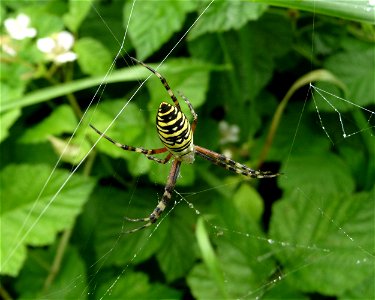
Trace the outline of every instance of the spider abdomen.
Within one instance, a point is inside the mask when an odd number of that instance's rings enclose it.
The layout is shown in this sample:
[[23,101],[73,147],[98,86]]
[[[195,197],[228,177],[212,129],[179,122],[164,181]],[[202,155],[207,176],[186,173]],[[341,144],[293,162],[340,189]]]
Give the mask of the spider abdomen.
[[183,156],[193,151],[193,137],[191,127],[189,122],[184,113],[174,106],[165,102],[162,102],[159,107],[156,119],[156,124],[158,135],[162,142],[165,146],[174,156],[179,157],[183,160]]

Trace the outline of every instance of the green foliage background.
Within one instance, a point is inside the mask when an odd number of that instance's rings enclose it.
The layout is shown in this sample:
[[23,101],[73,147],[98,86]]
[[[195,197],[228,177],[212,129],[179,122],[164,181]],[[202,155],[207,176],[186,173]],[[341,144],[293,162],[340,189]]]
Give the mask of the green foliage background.
[[[37,39],[62,30],[69,30],[77,38],[73,50],[79,55],[76,62],[58,66],[46,62],[36,47],[35,39],[13,42],[18,54],[12,58],[2,51],[1,66],[1,167],[1,270],[0,295],[5,299],[70,299],[83,298],[144,299],[171,298],[175,299],[264,298],[304,299],[331,296],[341,299],[374,299],[374,242],[375,154],[374,129],[375,91],[374,5],[358,0],[355,5],[345,1],[214,1],[205,12],[209,1],[44,1],[40,2],[1,1],[1,22],[22,12],[30,16],[32,26],[38,30]],[[173,196],[178,205],[164,215],[158,226],[130,235],[120,235],[123,231],[133,228],[123,217],[143,217],[151,212],[161,195],[170,167],[156,164],[135,153],[125,153],[104,140],[97,142],[98,136],[88,127],[90,122],[103,131],[127,103],[122,113],[106,133],[114,139],[130,145],[157,148],[161,146],[154,128],[155,113],[161,101],[169,97],[155,75],[131,98],[142,80],[151,75],[145,68],[133,64],[127,55],[134,56],[156,68],[175,45],[177,45],[159,69],[175,92],[180,91],[190,99],[199,116],[194,142],[219,152],[230,151],[234,159],[253,167],[284,172],[277,180],[245,180],[198,159],[194,165],[184,165]],[[220,144],[219,122],[224,120],[240,127],[239,142]],[[341,115],[318,94],[308,89],[310,81],[331,94],[324,94]],[[128,35],[120,55],[115,57],[128,24]],[[358,133],[344,139],[339,117],[343,119],[346,131]],[[203,11],[202,16],[177,46],[178,41]],[[352,104],[338,101],[334,95],[350,100]],[[106,75],[116,57],[114,69]],[[2,28],[2,42],[7,34]],[[318,117],[314,103],[320,108]],[[95,143],[95,150],[86,155]],[[183,103],[183,110],[190,116]]]

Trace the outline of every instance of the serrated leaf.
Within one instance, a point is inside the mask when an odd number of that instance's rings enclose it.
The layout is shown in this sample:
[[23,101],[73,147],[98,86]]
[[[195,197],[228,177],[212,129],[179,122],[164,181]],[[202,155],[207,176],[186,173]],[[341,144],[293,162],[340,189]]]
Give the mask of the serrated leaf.
[[138,5],[136,4],[133,11],[132,8],[133,4],[129,1],[125,7],[125,22],[127,23],[132,9],[131,21],[129,24],[129,34],[133,44],[137,52],[137,57],[141,60],[143,60],[160,48],[174,33],[181,29],[184,23],[185,18],[188,12],[195,8],[197,3],[193,1],[180,1],[169,0],[165,1],[145,1]]
[[218,1],[211,4],[211,5],[204,15],[204,22],[198,22],[196,26],[189,32],[189,39],[193,39],[203,34],[208,33],[227,31],[231,29],[238,29],[251,20],[257,20],[265,11],[268,5],[261,3],[250,3],[246,1]]
[[112,61],[112,58],[110,53],[105,46],[95,39],[86,37],[87,38],[82,38],[77,41],[74,46],[74,49],[78,56],[78,63],[81,68],[83,72],[89,75],[98,75],[105,74],[111,65]]
[[81,176],[77,174],[70,178],[65,187],[57,194],[69,175],[67,171],[56,169],[40,197],[38,196],[52,171],[50,167],[43,165],[9,165],[1,171],[2,202],[0,223],[7,225],[1,227],[1,274],[17,275],[26,257],[26,245],[36,246],[47,245],[54,241],[56,233],[72,226],[75,218],[80,212],[84,203],[86,202],[94,184],[93,180]]
[[[166,79],[175,95],[179,100],[181,108],[189,119],[191,119],[191,114],[185,103],[178,93],[180,92],[189,99],[194,109],[198,108],[203,104],[206,99],[206,93],[208,88],[209,74],[212,68],[213,67],[209,65],[196,60],[186,59],[178,59],[176,60],[170,60],[162,65],[158,70]],[[162,101],[173,103],[164,87],[156,76],[154,76],[148,80],[147,84],[151,97],[151,99],[148,106],[151,111],[155,111],[155,116],[151,116],[154,122],[158,107]]]
[[352,289],[368,278],[374,276],[375,233],[373,224],[374,212],[373,192],[342,196],[336,195],[323,198],[317,191],[307,196],[304,191],[296,190],[274,205],[270,233],[272,239],[283,242],[273,245],[275,253],[282,262],[291,284],[302,291],[309,292],[316,292],[328,295],[342,295],[346,291]]
[[[142,113],[136,105],[132,103],[129,103],[124,110],[122,115],[118,117],[117,122],[110,127],[106,134],[114,140],[122,144],[133,146],[147,146],[134,144],[137,139],[144,133],[145,121]],[[90,121],[92,125],[102,132],[103,132],[121,110],[126,103],[126,99],[120,99],[118,100],[107,101],[100,103],[96,108],[91,108],[89,114],[93,114],[92,120]],[[103,139],[98,142],[97,148],[109,155],[116,158],[122,157],[128,159],[134,155],[141,155],[134,153],[130,153],[119,148],[103,138]],[[95,131],[90,128],[87,132],[92,140],[95,141],[100,137]]]
[[[280,186],[287,191],[293,191],[298,188],[303,190],[307,196],[310,192],[325,195],[349,194],[354,191],[355,183],[351,175],[350,169],[341,158],[329,152],[322,154],[322,153],[291,156],[286,167],[281,170],[285,175],[281,177],[279,179]],[[287,180],[283,179],[284,176],[288,176]]]
[[[358,106],[364,107],[366,106],[375,104],[374,71],[375,62],[374,45],[370,44],[368,45],[352,39],[352,43],[357,44],[357,48],[331,56],[325,63],[325,67],[338,77],[342,81],[345,83],[348,89],[348,94],[343,96],[341,92],[338,88],[331,85],[324,84],[320,84],[317,86],[323,89],[322,94],[315,96],[319,102],[318,103],[319,110],[326,111],[334,111],[335,108],[342,113],[343,112],[358,109]],[[325,101],[323,97],[327,98]]]
[[30,128],[28,128],[20,138],[19,141],[25,143],[34,143],[45,142],[49,136],[54,135],[59,135],[63,133],[72,133],[77,125],[77,120],[70,106],[66,105],[60,105],[47,117],[36,125]]

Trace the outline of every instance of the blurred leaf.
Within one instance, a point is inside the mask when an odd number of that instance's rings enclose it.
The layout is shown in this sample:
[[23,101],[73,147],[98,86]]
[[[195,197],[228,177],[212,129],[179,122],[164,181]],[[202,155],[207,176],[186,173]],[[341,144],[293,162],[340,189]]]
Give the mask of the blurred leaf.
[[[285,267],[285,271],[288,275],[288,281],[296,287],[305,292],[317,292],[328,295],[339,295],[354,288],[364,280],[374,276],[374,238],[375,234],[373,223],[375,212],[373,198],[374,192],[351,195],[334,195],[327,193],[323,199],[321,194],[316,192],[306,195],[305,189],[297,189],[273,206],[273,216],[271,220],[271,238],[279,241],[283,241],[284,245],[279,243],[273,244],[275,252]],[[341,187],[347,186],[341,180]]]
[[[157,252],[166,236],[166,231],[169,221],[167,217],[164,221],[164,214],[159,221],[163,221],[155,232],[156,225],[144,230],[126,235],[125,231],[133,229],[144,224],[126,221],[124,217],[135,218],[148,217],[156,206],[159,200],[157,192],[149,188],[137,188],[136,183],[129,191],[125,192],[113,187],[104,188],[100,187],[95,193],[93,205],[95,213],[95,220],[102,220],[96,226],[96,240],[95,247],[98,257],[103,258],[103,264],[107,266],[114,265],[123,267],[129,264],[137,264],[144,261]],[[89,217],[93,218],[92,211]],[[148,238],[152,232],[152,237]]]
[[19,139],[20,142],[25,143],[37,143],[46,141],[49,136],[54,135],[59,135],[63,133],[72,133],[77,125],[77,121],[75,116],[70,106],[66,105],[61,105],[54,110],[49,116],[42,120],[36,125],[30,128],[26,129],[22,136]]
[[[83,204],[86,202],[93,187],[94,181],[77,174],[69,180],[64,188],[59,192],[70,173],[60,170],[56,170],[47,184],[47,180],[52,171],[50,167],[42,165],[9,165],[1,171],[2,200],[1,211],[1,224],[8,224],[1,227],[1,273],[13,276],[17,275],[26,257],[26,245],[38,246],[51,244],[54,240],[56,233],[64,229],[70,228],[73,224],[76,216],[81,212]],[[42,190],[43,194],[39,195]]]
[[268,5],[259,3],[251,3],[243,1],[219,1],[211,3],[211,5],[204,15],[204,22],[198,22],[188,34],[189,39],[193,39],[205,33],[216,33],[230,30],[231,29],[238,29],[251,20],[257,20],[265,11]]
[[125,5],[125,10],[124,12],[126,25],[131,13],[131,21],[129,24],[129,34],[137,52],[137,59],[144,60],[161,47],[174,33],[182,28],[186,14],[195,8],[197,2],[185,1],[181,1],[167,0],[155,2],[151,1],[142,2],[142,4],[135,4],[133,10],[133,3],[129,2]]
[[0,142],[1,142],[7,138],[9,134],[9,129],[20,116],[21,114],[21,110],[19,109],[15,109],[0,114],[0,125],[1,123],[0,130]]
[[268,4],[291,9],[295,9],[309,11],[315,14],[321,14],[329,16],[352,20],[359,22],[368,22],[374,24],[374,5],[367,0],[356,0],[355,3],[350,1],[333,1],[329,0],[311,1],[278,0],[257,0],[257,2],[263,2]]
[[77,250],[73,248],[68,248],[65,253],[64,257],[55,278],[52,282],[51,286],[46,290],[43,287],[47,277],[54,270],[46,268],[46,266],[52,266],[53,260],[55,258],[57,249],[54,247],[51,249],[35,249],[29,250],[29,257],[26,262],[24,267],[21,272],[16,287],[21,299],[77,299],[81,299],[85,292],[87,285],[85,271],[85,265]]
[[98,295],[107,299],[180,299],[181,295],[181,292],[169,287],[156,283],[150,283],[148,277],[144,273],[138,272],[134,272],[130,270],[124,273],[119,279],[113,287],[112,286],[113,282],[109,282],[105,285],[101,285],[97,293]]
[[[173,210],[164,218],[169,218],[170,223],[168,227],[167,233],[161,245],[156,254],[157,260],[162,271],[168,282],[171,282],[182,277],[192,268],[193,264],[197,257],[197,251],[195,243],[193,227],[194,225],[194,215],[190,209],[186,207],[185,203],[182,201],[179,205],[175,206]],[[177,265],[176,262],[180,262]],[[176,197],[175,193],[173,196]]]
[[89,75],[96,75],[105,74],[109,69],[112,63],[112,58],[110,53],[107,48],[95,39],[86,37],[87,38],[82,38],[77,41],[74,46],[74,49],[78,56],[78,63],[81,68],[83,72]]
[[70,0],[69,3],[69,12],[63,16],[64,24],[68,27],[70,31],[76,33],[81,24],[82,21],[84,20],[92,6],[93,0],[89,0],[81,1]]
[[241,184],[240,188],[236,191],[233,197],[234,204],[236,205],[237,209],[253,218],[254,220],[259,221],[264,211],[264,205],[262,199],[255,189],[247,184]]

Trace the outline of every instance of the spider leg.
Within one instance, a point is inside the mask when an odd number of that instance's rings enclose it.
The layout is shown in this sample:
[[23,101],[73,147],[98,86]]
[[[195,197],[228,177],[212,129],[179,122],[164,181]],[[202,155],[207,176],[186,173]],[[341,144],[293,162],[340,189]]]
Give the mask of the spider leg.
[[172,164],[172,165],[165,188],[163,195],[157,206],[149,216],[150,217],[133,219],[131,218],[125,217],[126,220],[133,222],[147,222],[147,223],[137,228],[124,232],[125,233],[133,233],[143,229],[150,226],[157,221],[165,209],[167,205],[170,201],[172,197],[172,193],[176,183],[179,173],[181,161],[175,159]]
[[193,133],[194,133],[198,120],[198,116],[195,111],[192,105],[186,96],[184,96],[180,91],[179,94],[183,99],[189,108],[190,111],[193,116],[193,121],[191,125],[191,129]]
[[172,90],[166,80],[162,75],[152,68],[141,61],[138,60],[132,57],[129,57],[135,62],[140,64],[149,70],[159,78],[169,95],[170,97],[173,101],[175,106],[181,111],[180,106],[177,98],[174,94]]
[[226,169],[232,172],[243,175],[250,178],[270,178],[275,177],[281,175],[280,173],[273,173],[269,171],[262,171],[254,170],[225,156],[221,154],[215,152],[199,146],[195,146],[195,154],[209,161],[214,164]]
[[164,147],[165,148],[155,149],[145,149],[141,147],[135,147],[121,144],[106,135],[97,129],[92,125],[90,123],[90,127],[100,135],[109,141],[116,146],[124,150],[131,151],[143,154],[150,160],[163,164],[167,163],[173,155],[170,152],[164,159],[160,159],[156,157],[152,156],[152,154],[158,154],[163,153],[168,151],[168,149]]

